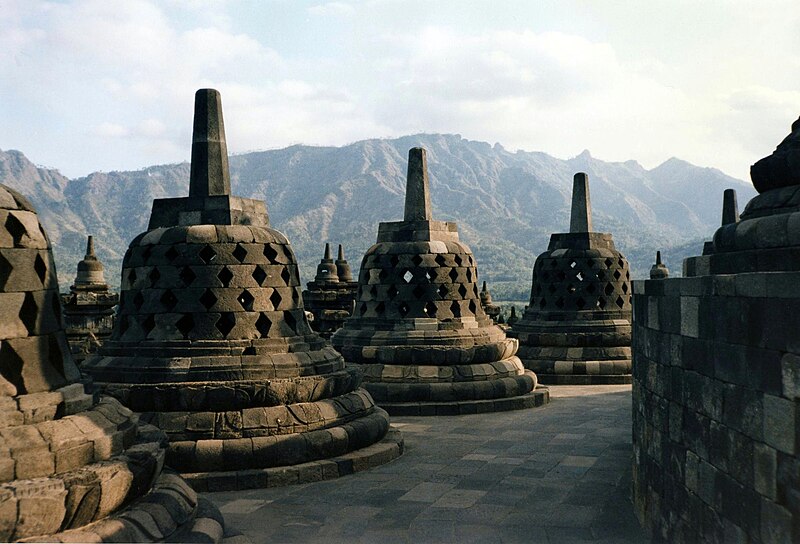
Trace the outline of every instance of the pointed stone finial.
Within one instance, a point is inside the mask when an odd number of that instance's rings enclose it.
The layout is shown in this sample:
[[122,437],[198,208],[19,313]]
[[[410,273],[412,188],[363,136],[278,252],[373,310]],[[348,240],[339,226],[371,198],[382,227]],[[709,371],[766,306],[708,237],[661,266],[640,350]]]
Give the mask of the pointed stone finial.
[[592,232],[591,204],[587,174],[581,172],[574,175],[570,224],[570,233],[581,233]]
[[331,257],[330,244],[326,242],[325,247],[324,256],[317,268],[317,273],[314,281],[318,283],[337,283],[339,280],[338,273],[336,265]]
[[487,283],[484,279],[482,286],[482,291],[483,293],[487,293],[488,292]]
[[669,271],[667,267],[662,263],[661,255],[660,251],[657,251],[655,264],[651,267],[650,274],[650,279],[666,279],[669,275]]
[[87,239],[87,247],[85,256],[83,260],[92,259],[96,259],[96,257],[94,249],[93,236],[89,235]]
[[404,218],[405,221],[428,221],[432,219],[427,166],[426,152],[424,148],[415,147],[409,150],[407,181]]
[[332,260],[330,247],[330,243],[326,242],[325,246],[324,255],[323,259],[326,261],[330,261]]
[[353,277],[351,268],[344,256],[343,245],[339,243],[338,250],[338,257],[335,263],[337,269],[337,273],[340,282],[353,282]]
[[230,175],[220,93],[213,89],[201,89],[196,92],[195,101],[190,181],[190,196],[202,197],[224,195],[230,195]]
[[727,189],[724,191],[723,200],[722,225],[725,225],[739,222],[739,215],[737,199],[737,195],[735,189]]

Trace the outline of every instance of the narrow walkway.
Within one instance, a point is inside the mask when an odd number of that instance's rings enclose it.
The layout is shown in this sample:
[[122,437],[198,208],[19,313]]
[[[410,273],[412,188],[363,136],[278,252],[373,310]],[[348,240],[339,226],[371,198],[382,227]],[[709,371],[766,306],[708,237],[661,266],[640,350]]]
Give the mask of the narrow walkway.
[[551,386],[551,405],[536,409],[502,413],[444,417],[395,417],[392,422],[405,433],[406,452],[401,458],[381,467],[334,480],[270,489],[205,494],[222,510],[227,522],[245,533],[255,543],[435,543],[486,543],[647,542],[634,516],[630,499],[631,433],[631,386]]

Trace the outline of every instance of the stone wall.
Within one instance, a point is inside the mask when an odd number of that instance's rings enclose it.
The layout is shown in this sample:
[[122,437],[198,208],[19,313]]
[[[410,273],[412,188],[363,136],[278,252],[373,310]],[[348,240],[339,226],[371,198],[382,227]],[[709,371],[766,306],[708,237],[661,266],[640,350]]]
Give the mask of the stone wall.
[[769,542],[800,541],[800,364],[800,273],[792,272],[730,274],[635,282],[633,312],[633,489],[636,514],[657,540],[727,542],[751,541]]

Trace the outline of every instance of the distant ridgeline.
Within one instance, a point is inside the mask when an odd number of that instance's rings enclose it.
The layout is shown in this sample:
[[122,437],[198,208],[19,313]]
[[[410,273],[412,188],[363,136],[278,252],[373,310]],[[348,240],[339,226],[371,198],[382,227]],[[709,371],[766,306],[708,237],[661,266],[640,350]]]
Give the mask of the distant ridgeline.
[[[649,171],[634,161],[611,163],[595,159],[586,152],[566,161],[538,152],[509,152],[499,145],[467,140],[457,135],[420,135],[391,139],[366,140],[342,147],[296,147],[231,156],[230,162],[233,191],[242,196],[268,200],[271,221],[291,238],[299,261],[303,284],[313,279],[321,244],[332,240],[345,245],[351,255],[363,255],[374,237],[374,225],[385,218],[386,210],[402,210],[406,153],[410,147],[422,146],[428,149],[434,214],[443,220],[458,220],[463,240],[474,250],[484,280],[488,280],[495,300],[528,300],[530,287],[530,271],[535,257],[546,248],[550,233],[568,228],[571,182],[574,171],[586,172],[593,181],[595,227],[604,232],[613,232],[618,247],[629,260],[634,278],[646,278],[655,250],[661,249],[665,263],[676,272],[683,258],[701,251],[704,235],[720,225],[719,196],[727,188],[735,188],[743,202],[755,195],[752,186],[715,170],[672,159]],[[189,175],[189,163],[155,166],[128,172],[97,172],[71,181],[57,171],[37,167],[18,151],[0,151],[0,181],[30,196],[52,240],[61,284],[67,287],[76,264],[82,257],[87,234],[94,236],[98,256],[106,265],[108,283],[118,288],[121,260],[130,240],[146,228],[153,199],[183,195]]]

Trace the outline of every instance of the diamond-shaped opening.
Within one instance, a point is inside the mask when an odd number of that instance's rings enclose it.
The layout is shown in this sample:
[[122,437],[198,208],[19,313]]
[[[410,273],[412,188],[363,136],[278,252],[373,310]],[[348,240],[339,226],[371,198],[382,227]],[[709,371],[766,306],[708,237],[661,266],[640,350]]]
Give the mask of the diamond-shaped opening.
[[165,256],[168,260],[170,262],[174,261],[179,255],[179,253],[175,248],[174,246],[170,246],[170,248],[165,252]]
[[233,256],[242,264],[247,256],[248,252],[241,244],[237,244],[236,248],[232,251]]
[[292,331],[297,332],[297,321],[294,315],[291,311],[284,311],[284,320],[287,325]]
[[155,320],[153,314],[145,316],[141,323],[141,327],[145,333],[146,337],[155,327]]
[[455,262],[457,266],[461,266],[463,261],[462,260],[461,256],[459,254],[455,254],[454,259]]
[[578,310],[582,310],[585,306],[586,305],[586,301],[581,297],[580,297],[576,299],[575,303]]
[[182,268],[180,274],[179,272],[179,277],[185,286],[189,286],[196,278],[196,275],[190,267],[186,266]]
[[564,271],[559,270],[556,275],[558,281],[564,281],[566,277],[566,275]]
[[282,297],[278,291],[277,289],[272,291],[272,293],[269,298],[274,310],[278,309],[282,301]]
[[451,268],[451,269],[448,275],[450,278],[452,282],[456,282],[456,281],[458,277],[458,272],[456,268]]
[[609,283],[607,283],[605,287],[604,291],[607,296],[609,296],[614,292],[614,288],[613,284]]
[[619,280],[621,278],[621,274],[619,270],[615,270],[613,274],[614,278],[617,280]]
[[220,317],[215,324],[215,327],[222,333],[223,337],[227,338],[228,334],[232,331],[236,323],[235,316],[233,312],[226,312],[222,313]]
[[170,289],[166,289],[160,298],[160,301],[167,311],[171,311],[175,306],[178,302],[178,300],[174,293]]
[[603,297],[599,297],[597,303],[597,305],[601,310],[605,308],[607,303],[606,299]]
[[37,253],[34,264],[34,269],[43,286],[46,280],[47,266],[45,262],[40,253]]
[[385,312],[385,306],[384,302],[381,302],[376,306],[375,311],[378,315],[383,315]]
[[420,299],[425,295],[426,291],[426,290],[423,286],[418,284],[413,290],[412,293],[415,297],[415,298]]
[[397,295],[399,291],[397,289],[395,285],[390,285],[390,286],[387,291],[387,294],[390,299],[394,299]]
[[473,266],[474,264],[474,260],[472,256],[468,254],[467,259],[469,266]]
[[563,297],[559,297],[556,301],[555,303],[558,308],[563,308],[564,306],[564,301]]
[[458,292],[461,297],[461,298],[465,298],[468,292],[464,284],[460,284],[458,288]]
[[216,295],[209,289],[206,289],[199,299],[199,302],[204,306],[206,310],[208,310],[215,305],[218,299]]
[[468,283],[472,283],[473,279],[472,278],[472,271],[469,267],[466,271],[466,278]]
[[398,310],[402,317],[404,317],[409,313],[410,309],[410,308],[407,303],[403,302],[402,302],[398,308]]
[[461,317],[461,306],[459,302],[454,300],[451,304],[450,306],[450,310],[454,317],[458,318]]
[[437,308],[435,303],[431,301],[430,301],[425,304],[425,305],[423,309],[424,313],[429,317],[431,318],[435,318],[436,316]]
[[624,301],[622,297],[620,296],[619,295],[615,301],[616,305],[620,308],[623,308],[624,304]]
[[434,260],[440,267],[444,267],[446,262],[446,259],[443,254],[437,254],[437,255]]
[[419,255],[414,255],[411,260],[412,260],[412,262],[415,266],[419,267],[423,261],[422,257]]
[[444,299],[447,295],[449,291],[446,285],[444,284],[440,284],[439,288],[437,290],[438,295],[439,294],[440,298]]
[[144,302],[144,298],[141,292],[142,291],[137,291],[132,300],[133,304],[137,311],[141,308]]
[[153,247],[150,245],[146,245],[142,251],[141,255],[143,263],[144,265],[148,261],[152,253]]
[[576,277],[577,280],[582,282],[583,280],[584,282],[584,277],[582,273],[580,272],[578,272],[575,277]]
[[576,288],[575,286],[570,284],[571,285],[568,285],[566,290],[567,290],[568,293],[572,294],[576,292]]
[[369,291],[371,296],[374,298],[375,297],[377,297],[378,292],[377,285],[373,285],[370,289]]
[[230,283],[234,276],[234,274],[229,270],[227,266],[226,266],[217,274],[217,278],[221,281],[223,287],[229,287]]
[[194,320],[192,314],[186,313],[188,314],[183,314],[181,318],[177,321],[175,325],[178,330],[182,335],[184,339],[187,339],[194,326]]
[[362,303],[359,309],[359,314],[362,316],[366,313],[368,308],[366,303]]
[[6,230],[10,233],[13,239],[14,246],[17,247],[21,245],[22,238],[27,232],[24,226],[14,214],[9,213],[6,220],[5,225]]
[[298,304],[301,297],[301,292],[299,288],[295,287],[292,291],[292,299],[295,304]]
[[624,268],[625,263],[624,262],[622,258],[621,257],[618,261],[618,265],[620,268]]
[[571,261],[569,265],[570,267],[574,269],[577,266],[577,262],[575,261]]
[[425,277],[428,282],[430,282],[432,281],[434,277],[430,270],[426,270],[425,273]]
[[149,281],[150,279],[151,287],[154,287],[158,281],[161,277],[161,275],[157,267],[154,267],[148,276]]
[[606,258],[604,261],[606,268],[610,268],[613,263],[613,260],[610,258]]
[[477,284],[478,283],[474,284],[473,285],[473,293],[476,298],[478,298],[480,297]]
[[211,246],[207,244],[199,251],[199,256],[204,263],[209,264],[216,258],[216,253]]
[[51,307],[52,311],[56,318],[58,322],[61,322],[61,312],[62,310],[61,305],[57,297],[51,297]]
[[289,286],[291,282],[291,274],[288,269],[288,267],[284,267],[281,272],[281,277],[284,282],[287,286]]
[[390,256],[389,261],[389,262],[392,267],[396,267],[398,265],[399,261],[399,257],[395,254],[394,254]]
[[253,278],[260,286],[264,282],[268,275],[264,269],[259,265],[257,265],[252,273]]
[[606,279],[606,274],[604,271],[600,270],[598,270],[596,274],[598,279],[598,280],[603,281]]
[[272,244],[265,244],[263,251],[264,256],[268,259],[270,263],[274,263],[278,254],[278,253]]
[[629,271],[626,270],[625,276],[626,278],[626,280],[630,280],[630,275]]
[[594,283],[588,283],[586,287],[586,292],[590,294],[594,294],[596,290],[596,287]]
[[255,326],[258,331],[261,338],[267,337],[269,333],[272,323],[270,319],[262,312],[259,316],[255,323]]
[[378,274],[379,281],[381,282],[387,278],[388,276],[388,271],[385,269],[381,269]]
[[402,276],[403,279],[406,284],[409,284],[412,280],[414,276],[411,272],[407,270]]
[[628,292],[628,284],[624,282],[623,281],[622,288],[623,293],[627,294]]
[[136,275],[135,269],[131,268],[129,273],[128,276],[128,282],[131,287],[135,282],[137,278],[137,273]]
[[253,304],[254,300],[255,300],[253,296],[249,291],[245,289],[237,298],[237,300],[244,310],[249,312],[253,310]]
[[29,335],[34,335],[36,322],[39,311],[32,292],[26,292],[22,306],[20,308],[18,316],[26,328]]
[[474,300],[472,298],[469,302],[468,307],[470,313],[475,314],[477,311],[477,306]]
[[593,268],[595,266],[596,262],[592,259],[587,259],[587,265],[589,268]]

